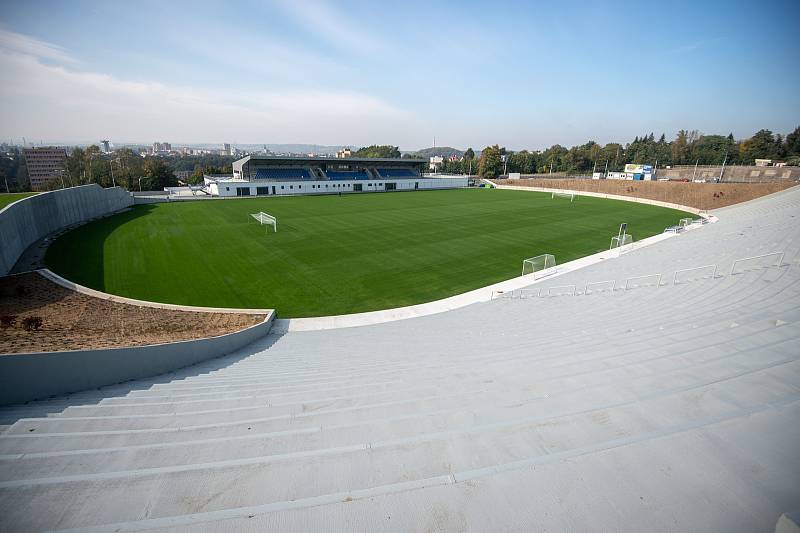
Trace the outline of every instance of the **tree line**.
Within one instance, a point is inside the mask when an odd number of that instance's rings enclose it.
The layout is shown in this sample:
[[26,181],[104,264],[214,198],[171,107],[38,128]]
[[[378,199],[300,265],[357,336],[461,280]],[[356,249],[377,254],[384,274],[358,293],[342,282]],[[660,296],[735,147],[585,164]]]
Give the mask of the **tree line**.
[[623,171],[625,163],[652,164],[662,168],[666,166],[687,165],[752,165],[756,159],[784,160],[789,165],[800,166],[800,126],[785,137],[764,128],[748,139],[736,141],[732,135],[704,135],[696,131],[680,130],[673,141],[667,141],[663,133],[657,140],[653,133],[635,137],[633,141],[624,145],[617,143],[609,143],[603,146],[593,141],[567,148],[557,144],[542,151],[511,151],[497,145],[485,147],[477,158],[471,148],[466,151],[463,158],[453,161],[446,159],[439,168],[442,173],[476,173],[483,177],[496,177],[505,173],[517,172],[524,174],[559,172],[570,175],[589,174],[593,171]]
[[[749,138],[736,141],[732,135],[705,135],[696,131],[680,130],[673,140],[667,141],[663,133],[656,139],[653,133],[637,136],[628,144],[610,143],[602,146],[593,141],[567,148],[558,144],[541,151],[512,151],[498,145],[488,146],[478,154],[470,147],[462,157],[455,160],[445,159],[439,169],[442,173],[475,174],[490,178],[509,173],[531,174],[557,172],[569,175],[585,175],[595,171],[622,171],[626,163],[654,164],[660,168],[677,165],[720,165],[724,162],[729,165],[753,165],[756,159],[784,160],[789,165],[800,166],[800,126],[786,136],[762,129]],[[153,156],[143,157],[129,148],[120,149],[110,154],[103,153],[96,144],[85,148],[74,148],[67,158],[65,172],[47,184],[50,189],[94,183],[107,187],[117,184],[131,190],[161,190],[165,187],[202,183],[204,174],[232,174],[233,157],[217,155]],[[0,178],[9,178],[17,190],[30,190],[20,170],[22,154],[16,147],[12,154],[0,159]],[[359,157],[399,158],[402,154],[397,146],[373,145],[358,149],[353,155]],[[179,183],[174,171],[192,171],[187,179]],[[414,157],[407,153],[402,157]]]

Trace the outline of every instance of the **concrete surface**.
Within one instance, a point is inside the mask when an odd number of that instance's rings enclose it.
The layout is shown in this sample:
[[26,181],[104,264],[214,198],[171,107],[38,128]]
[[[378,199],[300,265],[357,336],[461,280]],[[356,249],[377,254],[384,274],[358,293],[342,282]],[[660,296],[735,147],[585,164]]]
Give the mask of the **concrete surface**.
[[169,343],[121,348],[14,354],[0,354],[0,405],[20,403],[78,391],[94,389],[127,381],[159,375],[230,353],[250,344],[268,334],[274,318],[274,312],[268,312],[264,321],[239,331],[220,336]]
[[0,275],[7,275],[28,247],[48,235],[69,226],[132,206],[133,200],[128,192],[119,187],[104,189],[98,185],[93,184],[41,193],[13,203],[0,210]]
[[[715,264],[724,276],[628,290],[546,298],[496,299],[433,315],[361,327],[272,334],[227,356],[152,378],[0,409],[0,423],[8,427],[0,437],[0,529],[106,531],[660,531],[725,532],[773,531],[780,514],[800,507],[800,222],[800,191],[789,192],[720,211],[719,222],[561,276],[553,285],[580,284]],[[727,275],[736,258],[784,251],[782,266],[752,265],[743,274]]]

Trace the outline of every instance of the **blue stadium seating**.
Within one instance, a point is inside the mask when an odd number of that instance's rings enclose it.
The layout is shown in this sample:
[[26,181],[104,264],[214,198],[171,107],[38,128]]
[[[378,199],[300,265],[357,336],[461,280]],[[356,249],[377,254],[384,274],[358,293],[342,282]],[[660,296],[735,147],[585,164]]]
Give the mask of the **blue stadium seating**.
[[309,170],[304,168],[266,168],[264,169],[258,169],[255,178],[257,180],[285,180],[289,179],[302,180],[308,180],[313,179]]
[[419,177],[419,174],[415,171],[411,169],[377,169],[380,175],[385,178],[390,178],[395,177],[399,178],[404,177]]
[[328,178],[332,180],[362,179],[368,179],[367,171],[325,171]]

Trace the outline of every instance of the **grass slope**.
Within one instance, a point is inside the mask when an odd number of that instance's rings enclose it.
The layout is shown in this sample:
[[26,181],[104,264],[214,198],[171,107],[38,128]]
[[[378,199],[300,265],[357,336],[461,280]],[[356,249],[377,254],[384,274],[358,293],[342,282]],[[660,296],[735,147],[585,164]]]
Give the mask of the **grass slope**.
[[20,199],[35,195],[36,193],[0,193],[0,209],[2,209],[6,206]]
[[[57,239],[47,252],[46,263],[54,271],[74,281],[106,292],[147,300],[193,305],[276,309],[282,318],[352,313],[415,304],[447,297],[519,275],[522,259],[544,253],[554,254],[559,264],[609,248],[609,241],[624,220],[637,240],[659,233],[686,214],[678,211],[629,202],[581,197],[572,202],[542,193],[475,189],[362,195],[268,198],[141,205],[130,211],[85,225]],[[268,233],[248,215],[262,210],[278,217],[278,234]]]

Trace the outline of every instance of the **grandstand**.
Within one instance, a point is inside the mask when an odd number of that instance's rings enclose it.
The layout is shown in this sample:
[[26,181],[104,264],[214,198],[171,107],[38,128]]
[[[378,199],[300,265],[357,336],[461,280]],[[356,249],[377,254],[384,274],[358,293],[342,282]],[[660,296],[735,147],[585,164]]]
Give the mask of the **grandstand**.
[[[417,531],[772,531],[780,514],[800,508],[800,272],[800,229],[795,215],[800,208],[800,189],[796,189],[716,211],[719,221],[588,267],[537,281],[539,298],[500,298],[433,315],[363,327],[273,334],[231,355],[164,375],[0,410],[0,422],[9,426],[0,437],[0,510],[6,530],[86,530]],[[565,286],[585,287],[609,281],[619,290],[549,290]],[[713,275],[684,276],[678,284],[677,272],[714,265]],[[630,286],[629,279],[651,276],[659,282]],[[780,262],[752,259],[776,252],[782,253]]]
[[426,176],[422,173],[427,162],[420,159],[347,158],[290,157],[249,155],[233,163],[233,176],[206,176],[203,191],[213,196],[255,196],[373,192],[459,188],[468,186],[468,178],[464,176]]

